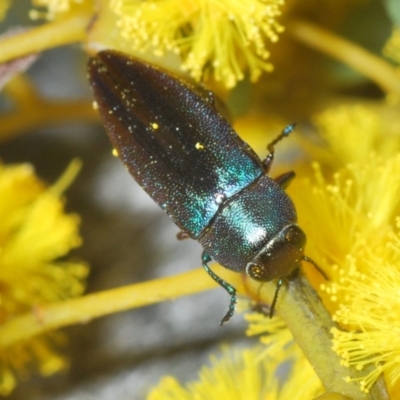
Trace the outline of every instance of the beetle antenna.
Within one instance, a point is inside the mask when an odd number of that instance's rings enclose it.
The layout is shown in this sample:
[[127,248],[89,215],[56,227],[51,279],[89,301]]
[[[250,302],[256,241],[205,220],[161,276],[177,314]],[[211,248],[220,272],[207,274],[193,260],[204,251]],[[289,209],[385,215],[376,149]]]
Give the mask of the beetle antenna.
[[278,294],[281,287],[283,283],[283,279],[281,278],[280,278],[277,283],[277,285],[275,291],[275,292],[272,303],[271,304],[269,314],[269,315],[270,320],[273,316],[276,304],[278,298]]
[[329,280],[328,276],[326,274],[317,264],[317,263],[310,258],[304,255],[302,259],[307,262],[308,262],[313,265],[316,270],[326,279],[324,280]]
[[[273,300],[270,307],[269,316],[270,320],[273,316],[276,304],[278,297],[279,291],[283,283],[283,280],[284,279],[280,278],[277,283],[276,289],[274,295]],[[308,262],[313,265],[316,270],[326,279],[324,280],[329,280],[328,276],[326,274],[318,265],[315,261],[310,258],[306,256],[303,256],[303,260]]]

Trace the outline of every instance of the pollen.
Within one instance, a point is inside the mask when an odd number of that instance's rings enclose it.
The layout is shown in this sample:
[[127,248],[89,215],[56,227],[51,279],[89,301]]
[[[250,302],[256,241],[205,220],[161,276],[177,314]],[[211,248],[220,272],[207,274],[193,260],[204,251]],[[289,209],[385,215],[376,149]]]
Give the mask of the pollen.
[[195,148],[198,150],[202,150],[204,149],[204,145],[199,142],[198,141],[195,145]]

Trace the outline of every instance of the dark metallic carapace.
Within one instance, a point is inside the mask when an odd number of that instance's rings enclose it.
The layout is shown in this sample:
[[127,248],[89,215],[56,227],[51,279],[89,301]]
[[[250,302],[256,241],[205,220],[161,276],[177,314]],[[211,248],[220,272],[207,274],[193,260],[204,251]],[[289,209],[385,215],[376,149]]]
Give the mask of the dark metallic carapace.
[[209,268],[208,263],[212,258],[228,269],[247,274],[254,279],[262,282],[278,279],[277,293],[283,278],[299,267],[302,260],[310,260],[304,256],[305,234],[298,226],[296,213],[293,203],[284,190],[294,176],[292,171],[274,179],[268,176],[274,155],[274,145],[293,130],[293,125],[287,126],[276,139],[268,145],[269,154],[263,162],[246,143],[242,141],[229,124],[215,108],[212,94],[206,96],[181,80],[158,68],[116,51],[108,50],[99,53],[88,62],[89,78],[100,113],[111,141],[123,162],[138,183],[171,218],[182,231],[180,237],[190,237],[200,242],[204,249],[202,256],[203,267],[211,277],[227,290],[231,297],[230,306],[220,325],[225,323],[233,316],[236,302],[236,289],[220,278]]

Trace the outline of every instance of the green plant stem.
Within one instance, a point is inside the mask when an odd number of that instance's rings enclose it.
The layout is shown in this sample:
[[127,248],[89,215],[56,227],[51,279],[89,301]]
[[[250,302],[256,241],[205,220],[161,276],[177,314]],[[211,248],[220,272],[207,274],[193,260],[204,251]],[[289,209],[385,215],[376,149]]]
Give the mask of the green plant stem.
[[40,97],[36,90],[27,77],[22,74],[13,78],[6,86],[3,93],[15,104],[11,111],[5,113],[0,116],[0,142],[38,128],[67,123],[75,120],[94,121],[98,121],[98,113],[94,110],[91,102],[87,100],[50,100]]
[[209,278],[202,268],[175,276],[163,278],[148,282],[140,283],[91,294],[57,303],[39,306],[28,313],[15,318],[4,324],[0,328],[0,348],[11,346],[21,341],[25,341],[35,336],[51,330],[79,323],[84,323],[96,318],[114,313],[170,300],[186,295],[192,294],[214,288],[218,285]]
[[302,20],[293,20],[288,25],[288,33],[296,40],[323,53],[327,54],[356,70],[376,83],[382,90],[388,94],[395,94],[400,97],[400,77],[395,68],[390,63],[343,38],[316,25]]
[[[276,310],[288,326],[296,342],[300,347],[321,380],[326,390],[330,392],[337,392],[354,400],[364,400],[368,399],[379,400],[385,400],[389,399],[384,380],[379,380],[371,389],[369,394],[361,392],[359,382],[346,382],[345,378],[349,376],[353,378],[364,376],[368,373],[368,368],[359,371],[354,368],[341,365],[341,359],[332,349],[332,335],[330,331],[334,327],[338,327],[327,310],[316,292],[303,274],[300,272],[294,276],[286,279],[286,284],[282,285],[276,306]],[[251,292],[251,296],[269,304],[270,305],[275,292],[276,282],[270,282],[262,285],[260,290],[260,284],[248,279],[247,287]]]
[[74,7],[72,11],[54,21],[42,25],[25,31],[18,34],[0,39],[0,63],[8,61],[19,57],[68,44],[83,41],[86,36],[86,30],[93,13],[92,7],[82,4],[83,5]]

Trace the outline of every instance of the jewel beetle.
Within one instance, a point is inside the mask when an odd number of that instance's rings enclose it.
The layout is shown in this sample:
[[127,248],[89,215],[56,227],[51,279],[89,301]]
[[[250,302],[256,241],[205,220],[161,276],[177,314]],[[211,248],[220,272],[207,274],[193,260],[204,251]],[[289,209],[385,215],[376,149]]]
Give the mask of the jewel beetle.
[[297,224],[297,216],[293,202],[284,190],[295,175],[292,171],[273,179],[268,174],[274,158],[274,145],[293,131],[294,125],[288,125],[277,138],[268,145],[269,154],[263,162],[255,153],[236,133],[230,125],[215,108],[213,95],[204,93],[161,69],[114,50],[103,50],[90,59],[88,66],[89,79],[97,106],[112,144],[125,165],[136,181],[171,218],[181,230],[178,239],[189,237],[198,241],[203,247],[202,264],[207,273],[231,295],[228,311],[221,321],[221,326],[233,316],[236,303],[236,289],[213,272],[207,264],[213,259],[230,270],[246,274],[257,281],[264,282],[278,279],[271,315],[282,279],[298,268],[303,259],[317,265],[303,253],[307,237]]

